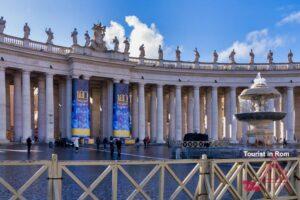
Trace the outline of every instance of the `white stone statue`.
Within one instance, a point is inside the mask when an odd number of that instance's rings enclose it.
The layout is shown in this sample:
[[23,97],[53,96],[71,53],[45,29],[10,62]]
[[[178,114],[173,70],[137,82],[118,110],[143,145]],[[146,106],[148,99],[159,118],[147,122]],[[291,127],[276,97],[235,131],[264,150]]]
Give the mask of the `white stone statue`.
[[176,53],[176,61],[179,62],[180,62],[181,58],[181,52],[179,48],[179,46],[177,46]]
[[273,53],[270,49],[268,54],[267,57],[267,58],[269,62],[269,64],[272,64],[273,62]]
[[98,24],[94,24],[93,28],[92,28],[94,32],[94,38],[95,39],[91,40],[91,45],[92,49],[96,50],[97,51],[103,52],[107,50],[105,41],[104,40],[105,33],[107,28],[100,23]]
[[139,48],[140,53],[139,58],[144,58],[145,56],[145,48],[143,43]]
[[291,50],[290,50],[288,54],[288,63],[291,63],[289,64],[293,63],[293,54]]
[[236,54],[234,50],[235,49],[233,49],[230,54],[229,57],[229,59],[232,64],[236,63],[235,60],[235,54]]
[[158,52],[158,58],[159,60],[163,60],[163,51],[161,45],[159,45]]
[[119,48],[119,41],[117,37],[115,36],[114,40],[113,38],[114,47],[114,51],[117,52],[118,52]]
[[54,35],[52,31],[51,32],[51,28],[47,29],[49,30],[46,29],[45,31],[47,35],[47,42],[45,43],[49,44],[53,44]]
[[1,16],[0,21],[0,34],[3,34],[4,30],[6,26],[5,27],[6,23],[6,20],[4,20],[3,16]]
[[130,45],[128,38],[126,38],[123,43],[125,44],[124,51],[124,53],[128,54],[129,53]]
[[249,54],[250,58],[250,64],[254,64],[254,61],[255,55],[252,49],[251,50]]
[[199,62],[200,55],[196,47],[194,50],[195,55],[194,53],[195,57],[194,62],[197,63]]
[[73,41],[73,45],[78,45],[78,41],[77,38],[78,32],[76,28],[74,28],[73,33],[72,31],[71,36]]
[[90,37],[88,31],[86,31],[85,35],[84,33],[85,39],[85,47],[88,47],[90,44]]
[[217,63],[218,59],[218,52],[217,54],[216,50],[214,50],[213,55],[213,63]]
[[29,28],[28,23],[25,23],[24,28],[23,26],[24,36],[23,38],[28,40],[29,39],[30,31],[30,26]]

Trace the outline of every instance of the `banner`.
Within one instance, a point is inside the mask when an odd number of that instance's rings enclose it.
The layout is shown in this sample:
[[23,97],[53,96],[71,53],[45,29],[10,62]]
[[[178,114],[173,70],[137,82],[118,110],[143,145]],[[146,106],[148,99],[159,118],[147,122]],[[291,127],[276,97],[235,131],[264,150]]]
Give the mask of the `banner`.
[[77,79],[73,79],[72,82],[72,136],[75,137],[89,137],[90,135],[90,118],[89,97],[89,81],[87,80]]
[[129,101],[129,85],[127,84],[119,83],[115,83],[114,85],[113,106],[113,135],[116,137],[130,137],[130,122]]

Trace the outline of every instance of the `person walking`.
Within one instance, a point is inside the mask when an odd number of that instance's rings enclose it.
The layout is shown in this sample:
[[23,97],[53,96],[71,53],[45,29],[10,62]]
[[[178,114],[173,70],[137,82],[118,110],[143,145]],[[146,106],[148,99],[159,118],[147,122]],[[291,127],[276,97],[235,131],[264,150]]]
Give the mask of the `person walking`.
[[135,141],[135,145],[138,150],[139,148],[139,137],[137,137]]
[[110,149],[111,158],[113,158],[114,150],[114,141],[111,137],[110,143],[109,141]]
[[97,137],[96,138],[96,143],[97,151],[99,151],[100,147],[100,143],[101,141],[99,136]]
[[31,150],[32,141],[30,137],[28,137],[26,141],[27,145],[27,153],[29,154]]
[[106,148],[107,143],[108,145],[108,140],[106,136],[103,140],[103,145],[105,151]]
[[118,138],[116,142],[117,149],[118,155],[119,159],[121,155],[121,152],[122,142],[120,138]]
[[76,137],[74,141],[75,152],[78,153],[79,149],[79,139]]

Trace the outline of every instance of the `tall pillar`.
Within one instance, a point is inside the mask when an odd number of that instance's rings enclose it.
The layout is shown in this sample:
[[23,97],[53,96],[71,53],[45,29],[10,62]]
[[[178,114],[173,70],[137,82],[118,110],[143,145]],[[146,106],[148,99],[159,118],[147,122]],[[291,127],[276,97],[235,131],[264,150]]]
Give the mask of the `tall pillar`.
[[138,137],[138,92],[137,87],[134,83],[134,85],[132,85],[132,137],[134,138]]
[[287,113],[286,118],[287,126],[286,133],[287,131],[286,138],[287,136],[287,141],[291,143],[295,142],[295,137],[294,139],[295,131],[295,118],[294,101],[294,92],[293,87],[288,87],[287,90]]
[[0,66],[0,141],[1,143],[5,143],[8,142],[6,135],[6,89],[5,72],[5,68]]
[[11,125],[10,118],[11,120],[10,116],[11,112],[10,101],[11,94],[10,96],[10,84],[9,80],[6,79],[6,127],[7,131],[11,131]]
[[192,88],[189,88],[188,93],[188,107],[187,124],[187,132],[190,133],[194,132],[195,131],[193,126],[194,122],[193,118],[194,112],[194,93]]
[[156,100],[157,96],[156,91],[156,87],[152,87],[151,90],[150,110],[150,137],[152,142],[155,142],[157,139],[157,104]]
[[163,86],[159,84],[157,86],[157,143],[163,143],[165,142],[163,138],[163,128],[164,124],[163,117]]
[[212,119],[211,125],[211,129],[212,139],[214,140],[218,140],[218,89],[215,85],[213,88],[212,86],[212,99],[211,114],[212,112],[211,121]]
[[212,104],[212,90],[211,88],[207,88],[206,91],[206,117],[207,115],[206,120],[206,127],[209,138],[212,138],[212,110],[211,112]]
[[230,111],[231,115],[230,124],[230,131],[231,141],[234,143],[238,142],[237,141],[237,121],[235,115],[237,113],[236,96],[236,87],[231,87],[230,90]]
[[66,86],[65,81],[64,79],[59,81],[59,89],[58,87],[59,93],[59,105],[60,103],[59,110],[59,125],[60,137],[65,138],[66,136],[66,129],[65,125],[66,115]]
[[68,76],[67,75],[66,82],[66,110],[65,108],[66,114],[65,113],[66,118],[65,121],[66,133],[66,137],[69,139],[71,139],[72,135],[71,124],[72,104],[72,78]]
[[113,81],[111,81],[109,80],[107,84],[107,90],[108,94],[107,96],[108,100],[107,104],[108,106],[107,110],[108,114],[107,123],[107,136],[108,138],[113,135]]
[[175,132],[176,130],[175,139],[177,141],[181,141],[182,139],[182,106],[181,87],[180,85],[176,85],[176,99],[175,116]]
[[205,91],[200,88],[200,104],[199,102],[200,106],[200,133],[206,133],[205,126],[205,108],[206,100],[206,96],[204,92]]
[[200,133],[200,103],[199,90],[200,90],[199,86],[194,86],[194,100],[193,117],[193,128],[195,132]]
[[176,111],[175,104],[175,93],[174,88],[170,88],[169,103],[170,108],[169,115],[169,127],[170,125],[169,132],[169,139],[170,141],[174,141],[175,139],[175,109]]
[[46,74],[46,142],[53,142],[54,140],[54,104],[53,85],[53,74]]
[[139,83],[138,88],[138,93],[139,99],[138,99],[139,117],[139,122],[138,127],[139,133],[138,131],[140,141],[142,144],[142,142],[145,137],[145,96],[144,87],[144,83]]
[[22,123],[23,121],[22,130],[23,134],[22,139],[23,142],[25,142],[27,138],[32,136],[31,125],[31,107],[30,81],[30,71],[23,71],[22,74],[22,118],[23,116]]
[[22,137],[22,81],[21,74],[20,72],[16,72],[14,75],[14,141],[21,141]]
[[229,103],[231,103],[230,98],[230,88],[226,88],[225,90],[224,99],[224,105],[225,103],[224,107],[225,123],[224,122],[225,128],[224,126],[225,135],[226,139],[230,139],[231,135],[230,133],[231,125],[231,107],[230,109],[231,104]]
[[46,137],[46,110],[45,103],[46,99],[45,86],[45,78],[40,76],[38,80],[38,137],[40,142],[44,142]]

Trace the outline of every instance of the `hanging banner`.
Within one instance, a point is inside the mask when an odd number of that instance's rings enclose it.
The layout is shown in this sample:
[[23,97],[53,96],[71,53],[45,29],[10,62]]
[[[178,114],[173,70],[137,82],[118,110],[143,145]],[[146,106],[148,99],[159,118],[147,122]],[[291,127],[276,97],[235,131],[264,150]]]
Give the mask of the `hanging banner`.
[[89,81],[87,80],[77,79],[73,79],[72,82],[72,136],[75,137],[89,137],[90,135],[90,118],[89,97]]
[[119,83],[115,83],[114,86],[113,107],[113,135],[116,137],[130,137],[130,122],[129,101],[129,85],[127,84]]

